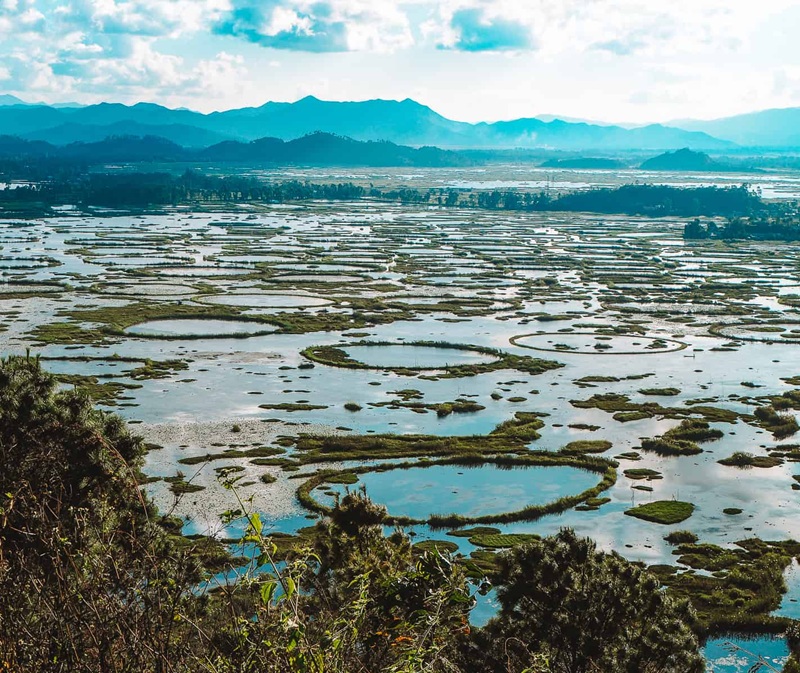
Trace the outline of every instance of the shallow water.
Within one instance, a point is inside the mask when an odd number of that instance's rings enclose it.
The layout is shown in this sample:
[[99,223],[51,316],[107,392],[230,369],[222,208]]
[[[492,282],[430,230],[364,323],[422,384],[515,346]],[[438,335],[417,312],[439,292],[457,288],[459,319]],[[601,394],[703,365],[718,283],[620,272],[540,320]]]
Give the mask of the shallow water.
[[486,363],[496,360],[494,356],[474,351],[449,348],[440,348],[425,346],[405,345],[381,345],[377,346],[349,346],[342,348],[351,359],[373,367],[383,367],[440,368],[451,366]]
[[707,660],[707,673],[750,673],[761,657],[776,670],[780,670],[788,658],[789,650],[784,638],[778,637],[762,637],[753,639],[734,638],[710,639],[702,650]]
[[[459,514],[465,516],[478,516],[482,514],[498,514],[509,510],[510,502],[515,510],[531,505],[542,505],[565,496],[579,493],[595,485],[600,479],[599,475],[569,467],[533,467],[505,469],[492,465],[476,467],[433,465],[435,466],[359,474],[359,483],[349,488],[365,487],[368,495],[385,506],[391,515],[425,519],[434,514]],[[328,484],[323,489],[344,493],[345,486]],[[320,498],[329,504],[331,497]]]
[[231,320],[175,319],[155,320],[132,326],[125,331],[129,334],[139,336],[158,337],[205,336],[225,336],[243,334],[262,334],[276,329],[275,327],[261,323]]

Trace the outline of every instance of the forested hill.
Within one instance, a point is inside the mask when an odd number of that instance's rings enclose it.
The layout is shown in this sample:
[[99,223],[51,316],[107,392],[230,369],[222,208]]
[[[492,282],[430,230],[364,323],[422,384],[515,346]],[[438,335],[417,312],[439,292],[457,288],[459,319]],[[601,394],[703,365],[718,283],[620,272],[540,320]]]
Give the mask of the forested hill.
[[345,166],[405,166],[428,167],[463,166],[472,165],[474,161],[460,153],[432,147],[412,148],[388,142],[359,141],[331,134],[318,132],[290,141],[273,138],[264,138],[250,142],[225,141],[200,150],[183,147],[165,138],[153,136],[113,136],[97,142],[80,143],[58,146],[42,141],[29,141],[13,136],[0,136],[0,160],[12,161],[27,160],[42,160],[89,164],[110,163],[205,161],[276,165]]

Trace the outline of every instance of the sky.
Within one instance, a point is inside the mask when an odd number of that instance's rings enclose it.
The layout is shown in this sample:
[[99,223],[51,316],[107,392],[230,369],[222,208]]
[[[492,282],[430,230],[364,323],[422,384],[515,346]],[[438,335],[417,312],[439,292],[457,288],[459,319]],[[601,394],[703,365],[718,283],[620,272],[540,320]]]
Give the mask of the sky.
[[689,118],[709,119],[767,108],[800,106],[800,0],[248,0],[0,0],[0,92],[47,103],[151,102],[205,112],[295,100],[311,94],[325,100],[414,99],[453,119],[473,122],[520,118],[546,114],[601,121],[639,123]]

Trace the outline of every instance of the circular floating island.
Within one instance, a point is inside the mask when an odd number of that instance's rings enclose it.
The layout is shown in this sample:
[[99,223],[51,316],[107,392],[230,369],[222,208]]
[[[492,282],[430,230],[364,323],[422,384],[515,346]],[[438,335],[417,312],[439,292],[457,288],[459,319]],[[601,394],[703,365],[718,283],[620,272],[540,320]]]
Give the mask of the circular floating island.
[[191,286],[165,283],[147,283],[138,281],[129,283],[111,284],[100,286],[99,291],[104,294],[134,296],[174,297],[179,296],[186,296],[194,294],[197,290]]
[[277,327],[260,322],[238,320],[177,318],[153,320],[133,325],[125,329],[125,334],[132,336],[161,339],[221,338],[244,337],[265,335],[276,331]]
[[12,282],[0,283],[0,295],[31,294],[53,294],[63,292],[66,288],[62,285],[58,284],[38,283]]
[[498,359],[495,355],[468,349],[419,345],[359,345],[349,346],[342,349],[350,360],[360,363],[369,368],[379,369],[390,368],[430,369],[441,369],[453,366],[490,363]]
[[240,267],[189,266],[142,267],[140,270],[159,275],[170,277],[195,277],[199,278],[208,277],[217,277],[232,276],[250,274],[253,270]]
[[742,323],[717,325],[708,330],[714,335],[741,341],[753,341],[769,343],[800,343],[800,323],[782,322],[778,323]]
[[204,295],[196,299],[197,302],[205,304],[255,308],[313,308],[327,306],[334,304],[331,300],[318,297],[303,295],[256,293],[249,294],[232,294]]
[[675,352],[687,348],[688,344],[672,339],[654,337],[617,335],[589,332],[552,332],[517,335],[511,338],[510,342],[515,346],[539,351],[584,354],[632,355]]
[[298,488],[297,497],[304,506],[314,511],[325,513],[330,512],[337,495],[342,495],[348,485],[359,484],[378,496],[376,500],[387,507],[384,524],[426,524],[436,527],[450,527],[478,523],[504,523],[534,520],[590,502],[616,482],[616,472],[611,462],[600,460],[588,460],[584,457],[562,455],[530,456],[465,459],[459,458],[445,458],[433,461],[380,464],[337,471],[322,471],[311,477]]
[[505,369],[514,369],[531,374],[539,374],[551,369],[560,368],[562,364],[554,361],[515,355],[497,349],[481,346],[443,342],[416,341],[403,343],[374,341],[361,341],[352,343],[308,347],[301,352],[303,356],[314,362],[330,366],[355,369],[391,371],[404,374],[429,371],[445,372],[436,375],[449,377],[470,376]]
[[[374,500],[387,508],[390,516],[427,521],[431,516],[454,513],[470,519],[488,515],[498,515],[508,511],[510,502],[534,506],[541,506],[567,496],[580,493],[594,486],[598,480],[592,473],[569,466],[523,467],[511,470],[489,463],[478,467],[466,467],[462,465],[435,465],[365,473],[357,476],[357,484],[363,485]],[[344,494],[346,485],[335,483],[322,486],[325,491]],[[333,496],[319,496],[321,502],[328,506],[333,506]]]
[[343,275],[319,274],[287,274],[271,277],[270,281],[274,282],[289,283],[293,282],[300,283],[339,283],[344,284],[361,282],[366,280],[365,276]]
[[398,343],[378,342],[357,342],[332,346],[313,346],[303,351],[304,356],[319,363],[347,368],[370,369],[394,369],[425,370],[446,369],[453,366],[487,364],[497,361],[503,355],[498,351],[477,346],[454,344],[439,344],[428,342]]

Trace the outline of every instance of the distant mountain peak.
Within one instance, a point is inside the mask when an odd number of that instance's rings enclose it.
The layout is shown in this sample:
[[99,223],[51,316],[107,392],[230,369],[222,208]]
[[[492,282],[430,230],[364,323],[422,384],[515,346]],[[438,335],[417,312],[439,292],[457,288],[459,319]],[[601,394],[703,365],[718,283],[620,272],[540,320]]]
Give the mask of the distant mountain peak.
[[17,97],[10,94],[0,94],[0,106],[23,105],[28,105],[28,103]]
[[705,171],[724,170],[725,166],[715,161],[706,153],[694,151],[688,148],[682,148],[673,152],[668,152],[652,158],[644,162],[640,167],[644,170],[689,171]]

